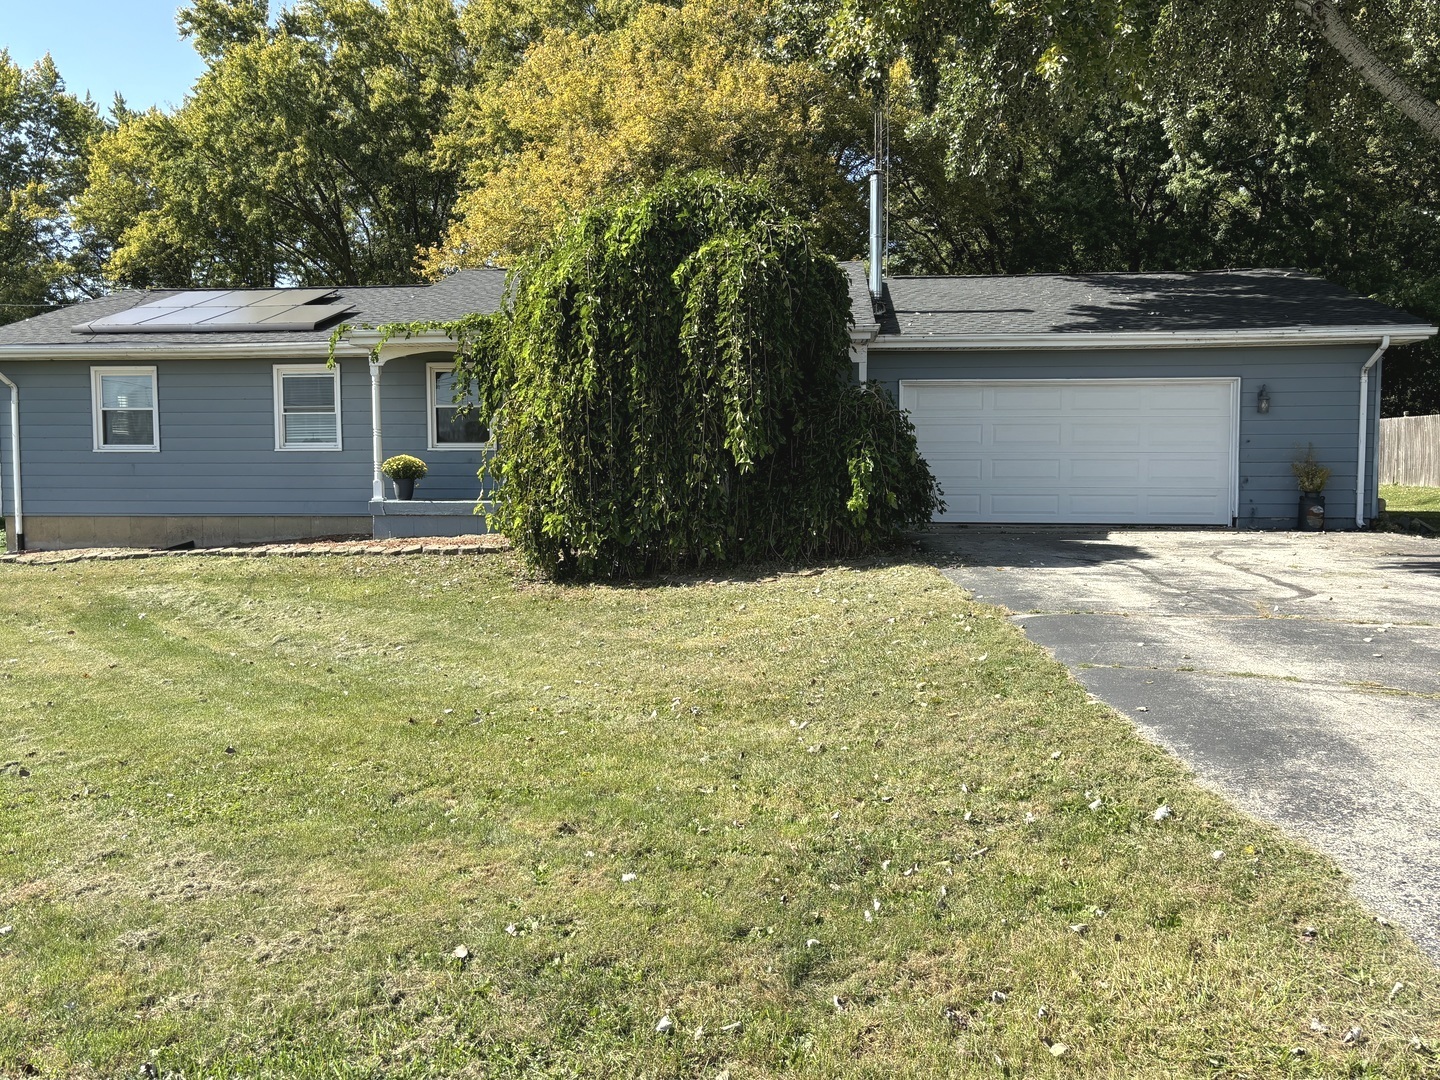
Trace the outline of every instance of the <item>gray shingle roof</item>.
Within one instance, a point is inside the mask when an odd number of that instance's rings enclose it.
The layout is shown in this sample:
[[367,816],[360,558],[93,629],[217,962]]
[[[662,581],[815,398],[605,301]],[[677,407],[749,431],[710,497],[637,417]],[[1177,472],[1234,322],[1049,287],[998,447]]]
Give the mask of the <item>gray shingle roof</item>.
[[[1159,332],[1345,327],[1424,327],[1424,321],[1316,277],[1296,270],[1233,270],[1195,273],[923,277],[893,277],[887,281],[883,310],[877,324],[863,263],[844,262],[857,333],[878,331],[881,338],[911,340],[976,335]],[[108,347],[275,343],[325,344],[333,328],[312,331],[133,334],[81,334],[71,327],[144,303],[167,293],[125,291],[0,327],[0,346],[91,346],[101,353]],[[343,321],[355,326],[376,326],[391,322],[448,321],[470,313],[498,311],[503,298],[505,271],[480,269],[459,272],[432,285],[343,288],[335,290],[356,309]]]
[[880,327],[881,337],[923,338],[966,335],[1167,332],[1346,327],[1423,326],[1425,321],[1302,271],[1261,269],[1182,273],[936,277],[894,277],[887,281]]
[[[110,334],[75,333],[72,328],[77,324],[90,322],[176,292],[128,290],[78,304],[0,327],[0,345],[66,346],[89,345],[101,350],[108,346],[122,347],[208,344],[299,343],[328,343],[333,325],[312,331],[184,333]],[[461,271],[431,285],[362,287],[340,287],[335,291],[356,310],[342,320],[354,326],[376,326],[391,322],[448,321],[468,314],[498,311],[503,297],[505,274],[504,270],[476,269]]]
[[874,333],[878,328],[870,298],[869,284],[865,265],[858,261],[848,261],[841,264],[842,269],[846,273],[855,332],[865,334]]

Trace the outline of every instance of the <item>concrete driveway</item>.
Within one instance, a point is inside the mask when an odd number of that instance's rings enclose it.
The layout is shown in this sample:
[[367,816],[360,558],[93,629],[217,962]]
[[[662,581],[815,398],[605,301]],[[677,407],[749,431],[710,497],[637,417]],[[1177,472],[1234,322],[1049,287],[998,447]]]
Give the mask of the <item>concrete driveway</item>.
[[1440,541],[1383,534],[1306,534],[1226,531],[937,526],[922,539],[950,578],[982,600],[1008,608],[1031,639],[1051,650],[1091,692],[1133,718],[1140,730],[1187,762],[1202,780],[1245,809],[1312,843],[1350,871],[1356,893],[1371,909],[1408,928],[1423,948],[1440,962]]

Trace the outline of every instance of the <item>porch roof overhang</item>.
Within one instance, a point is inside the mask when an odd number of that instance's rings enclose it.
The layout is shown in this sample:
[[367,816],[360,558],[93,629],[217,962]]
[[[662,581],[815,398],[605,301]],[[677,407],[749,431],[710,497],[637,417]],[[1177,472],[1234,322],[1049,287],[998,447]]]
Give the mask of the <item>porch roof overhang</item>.
[[393,335],[377,329],[358,329],[345,332],[341,341],[351,350],[361,352],[369,356],[373,364],[382,365],[390,360],[407,356],[456,351],[457,342],[442,331],[409,332],[399,335]]

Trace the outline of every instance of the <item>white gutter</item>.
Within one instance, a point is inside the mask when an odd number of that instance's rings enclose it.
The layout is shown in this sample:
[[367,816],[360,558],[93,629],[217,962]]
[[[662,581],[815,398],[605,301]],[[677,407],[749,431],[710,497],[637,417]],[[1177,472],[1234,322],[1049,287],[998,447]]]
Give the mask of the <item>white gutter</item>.
[[1368,391],[1369,372],[1380,360],[1391,344],[1391,336],[1385,335],[1378,347],[1361,368],[1359,380],[1359,431],[1356,502],[1356,528],[1365,528],[1365,495],[1368,478],[1366,467],[1368,454],[1367,433],[1369,408]]
[[[1298,345],[1353,345],[1374,343],[1378,327],[1353,326],[1349,327],[1294,327],[1250,330],[1097,332],[1083,331],[1012,334],[933,335],[917,334],[881,334],[869,343],[872,351],[974,350],[1001,351],[1007,350],[1116,349]],[[1435,325],[1419,325],[1391,327],[1388,336],[1393,345],[1409,344],[1427,339],[1437,333]]]
[[15,529],[14,545],[17,552],[25,550],[21,474],[19,396],[18,386],[0,373],[0,382],[10,389],[11,397],[12,473],[12,484],[14,495],[14,507]]
[[[23,361],[78,360],[91,362],[113,360],[212,359],[327,359],[330,348],[328,340],[322,341],[263,343],[177,343],[142,345],[112,345],[100,343],[57,344],[0,344],[0,360]],[[348,356],[362,355],[363,351],[343,341],[336,346],[337,355]]]

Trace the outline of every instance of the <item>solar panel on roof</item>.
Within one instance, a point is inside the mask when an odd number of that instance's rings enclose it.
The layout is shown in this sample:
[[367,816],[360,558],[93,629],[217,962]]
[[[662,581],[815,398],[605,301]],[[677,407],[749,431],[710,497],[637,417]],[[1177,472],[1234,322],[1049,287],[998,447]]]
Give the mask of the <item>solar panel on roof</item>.
[[233,290],[194,290],[157,298],[146,303],[72,328],[76,333],[130,333],[256,331],[266,332],[315,330],[353,310],[352,306],[328,288]]

